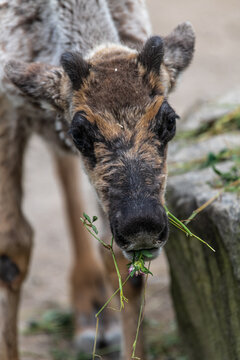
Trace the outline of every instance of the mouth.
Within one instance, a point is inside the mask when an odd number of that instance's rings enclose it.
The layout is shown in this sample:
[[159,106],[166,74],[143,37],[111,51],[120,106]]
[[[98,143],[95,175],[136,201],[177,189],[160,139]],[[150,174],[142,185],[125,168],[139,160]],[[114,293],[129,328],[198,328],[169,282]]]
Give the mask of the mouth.
[[139,250],[135,251],[133,250],[129,251],[123,250],[123,253],[126,258],[131,261],[132,261],[137,254],[141,253],[145,262],[147,262],[151,261],[155,259],[160,255],[162,248],[163,247],[158,247],[160,248],[154,248]]

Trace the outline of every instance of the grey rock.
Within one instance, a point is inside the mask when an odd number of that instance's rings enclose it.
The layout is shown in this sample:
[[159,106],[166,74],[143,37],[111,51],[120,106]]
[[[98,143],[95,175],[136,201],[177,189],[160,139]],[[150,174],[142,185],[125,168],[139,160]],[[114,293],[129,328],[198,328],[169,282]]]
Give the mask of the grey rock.
[[[186,346],[186,350],[191,360],[240,360],[240,195],[235,192],[224,192],[213,202],[195,217],[193,221],[188,225],[191,231],[209,243],[216,251],[215,253],[195,238],[187,238],[184,233],[170,225],[170,236],[166,248],[171,277],[171,290],[180,333]],[[171,212],[180,219],[186,219],[198,208],[220,191],[211,186],[218,176],[211,168],[197,171],[190,171],[181,175],[169,177],[167,189],[167,205]],[[217,153],[225,148],[232,149],[240,146],[240,132],[221,134],[202,141],[194,141],[178,140],[169,146],[169,159],[170,169],[177,164],[202,159],[210,152]],[[232,110],[240,105],[240,88],[215,102],[202,105],[199,109],[187,117],[183,127],[185,131],[199,126],[206,121],[210,121],[229,112],[230,105]],[[232,166],[233,162],[224,162],[215,166],[222,172],[227,172]]]
[[185,162],[193,160],[201,159],[207,156],[209,152],[218,153],[225,148],[232,149],[237,148],[235,147],[240,147],[240,131],[235,133],[223,134],[217,135],[208,139],[201,141],[190,143],[186,147],[186,141],[179,141],[169,145],[169,153],[168,160],[169,164],[180,162]]
[[[209,224],[206,224],[210,230],[213,225],[218,231],[222,241],[228,252],[236,278],[240,281],[240,196],[235,193],[228,192],[224,192],[221,196],[210,205],[204,212],[207,213]],[[220,189],[215,189],[210,187],[209,183],[213,183],[217,176],[212,169],[206,169],[201,171],[189,172],[185,174],[171,177],[168,182],[167,193],[167,198],[169,203],[173,209],[184,209],[184,213],[186,212],[187,217],[191,215],[192,211],[199,207],[218,193]],[[232,165],[231,161],[226,163],[217,165],[218,169],[223,172],[227,172]],[[194,221],[197,222],[198,218]]]
[[193,130],[206,123],[212,122],[221,117],[225,115],[231,111],[233,111],[240,106],[240,87],[233,90],[227,94],[215,100],[210,101],[206,102],[202,102],[192,106],[179,123],[179,129],[185,131],[189,130]]

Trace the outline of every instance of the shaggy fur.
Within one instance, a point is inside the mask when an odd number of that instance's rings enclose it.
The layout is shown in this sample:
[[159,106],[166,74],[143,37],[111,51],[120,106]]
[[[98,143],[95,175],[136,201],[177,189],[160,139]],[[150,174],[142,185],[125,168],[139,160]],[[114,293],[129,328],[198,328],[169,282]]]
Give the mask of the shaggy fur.
[[[166,167],[167,144],[174,136],[177,116],[167,101],[167,95],[174,87],[178,74],[190,64],[194,48],[194,33],[189,23],[180,24],[167,38],[153,37],[148,40],[151,29],[143,0],[0,0],[0,220],[0,360],[18,360],[16,320],[21,286],[27,273],[32,245],[32,230],[22,212],[22,164],[28,139],[34,131],[39,134],[52,146],[60,179],[64,190],[75,255],[71,279],[71,297],[76,316],[76,341],[80,349],[91,353],[94,337],[94,314],[108,298],[106,280],[102,266],[95,257],[89,240],[79,224],[79,216],[83,210],[79,200],[75,161],[70,154],[79,151],[87,173],[97,193],[117,243],[127,257],[131,257],[134,250],[150,248],[155,256],[166,241],[168,234],[167,218],[163,208],[167,172]],[[134,339],[141,287],[134,287],[134,282],[126,285],[126,295],[129,299],[129,309],[122,315],[125,340],[125,346],[122,357],[127,360],[131,357],[131,347]],[[113,315],[106,310],[101,324],[99,344],[114,345],[120,342],[121,333]],[[103,254],[105,267],[113,285],[117,288],[117,279],[113,276],[114,269],[107,256]],[[126,261],[120,252],[119,261],[122,273],[126,276]],[[137,355],[144,359],[142,338],[140,333]]]

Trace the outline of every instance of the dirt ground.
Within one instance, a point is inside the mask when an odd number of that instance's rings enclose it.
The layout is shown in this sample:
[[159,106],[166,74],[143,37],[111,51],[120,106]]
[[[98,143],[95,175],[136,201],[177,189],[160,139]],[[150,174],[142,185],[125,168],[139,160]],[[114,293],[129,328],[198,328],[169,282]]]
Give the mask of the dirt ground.
[[[26,161],[24,210],[35,230],[35,243],[30,272],[23,291],[20,315],[20,331],[24,329],[29,319],[35,318],[46,309],[59,307],[64,308],[69,307],[68,294],[68,276],[71,260],[71,251],[68,231],[65,220],[60,189],[54,174],[53,164],[46,145],[35,137],[30,144]],[[240,61],[240,5],[238,0],[203,0],[198,2],[190,0],[171,0],[167,1],[153,0],[148,0],[148,4],[155,34],[167,34],[179,23],[186,20],[191,21],[194,26],[197,38],[196,53],[192,66],[183,76],[176,92],[169,99],[180,115],[191,105],[200,99],[208,99],[222,94],[240,83],[239,65]],[[147,318],[160,319],[163,329],[168,329],[174,320],[174,316],[169,293],[169,278],[165,259],[163,254],[153,264],[153,271],[155,275],[149,282],[149,295],[147,305]],[[20,335],[20,342],[22,360],[29,360],[37,359],[50,360],[49,350],[50,346],[49,339],[46,335],[30,336]],[[85,192],[89,194],[89,186]]]

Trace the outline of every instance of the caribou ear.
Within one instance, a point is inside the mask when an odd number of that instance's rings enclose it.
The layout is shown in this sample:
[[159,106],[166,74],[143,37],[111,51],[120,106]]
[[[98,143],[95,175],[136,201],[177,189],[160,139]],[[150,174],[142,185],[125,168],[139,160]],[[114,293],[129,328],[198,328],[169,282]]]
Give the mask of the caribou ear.
[[164,38],[164,63],[168,70],[169,71],[172,85],[174,85],[176,79],[180,72],[184,70],[190,63],[192,59],[194,51],[195,40],[195,36],[192,25],[188,21],[179,25],[175,28],[171,34]]
[[45,64],[39,63],[27,63],[19,61],[12,60],[7,63],[4,70],[7,76],[22,92],[31,97],[36,101],[40,101],[40,103],[45,105],[47,103],[59,109],[64,110],[65,104],[64,97],[62,93],[62,89],[64,85],[68,80],[65,75],[61,67],[57,67]]
[[64,52],[66,53],[62,54],[60,62],[64,70],[67,74],[70,79],[74,90],[78,90],[81,86],[83,82],[84,78],[85,78],[89,75],[90,65],[87,61],[84,60],[80,54],[81,53],[75,52]]
[[138,59],[141,64],[145,67],[148,72],[152,71],[159,75],[160,71],[160,67],[163,59],[164,51],[163,41],[161,37],[157,36],[153,36],[148,39],[139,55]]

